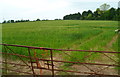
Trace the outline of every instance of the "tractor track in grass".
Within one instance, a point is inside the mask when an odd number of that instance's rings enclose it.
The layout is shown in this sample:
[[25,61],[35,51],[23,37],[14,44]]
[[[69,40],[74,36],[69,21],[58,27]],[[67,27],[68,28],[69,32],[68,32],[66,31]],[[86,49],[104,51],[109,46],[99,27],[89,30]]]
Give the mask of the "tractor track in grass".
[[[91,38],[86,39],[83,43],[78,43],[74,45],[73,45],[69,48],[67,49],[75,49],[84,44],[90,41],[95,39],[97,37],[103,34],[105,31],[102,31],[102,32],[96,35]],[[91,65],[73,65],[71,66],[66,67],[69,68],[79,70],[78,68],[82,69],[82,71],[86,71],[89,72],[91,71],[86,68],[87,67],[91,69],[95,68],[95,70],[92,71],[95,71],[96,69],[96,67],[93,66],[93,68],[91,68]],[[63,57],[58,55],[61,55],[57,53],[55,57],[54,58],[54,59],[58,60]],[[70,55],[71,53],[72,52],[66,51],[65,53]],[[58,62],[57,66],[59,67],[61,65],[65,65],[63,64],[59,64]],[[82,75],[80,74],[76,74],[75,72],[75,75]],[[62,53],[63,55],[65,54],[63,53]],[[75,66],[76,68],[73,67]],[[56,74],[58,73],[57,71]],[[70,57],[69,55],[68,57]],[[79,45],[78,46],[78,44],[79,44]],[[73,73],[72,72],[72,74],[73,74]]]
[[[103,74],[114,75],[118,75],[118,71],[114,68],[116,67],[99,66],[95,65],[87,65],[87,67],[93,70],[97,73],[98,71],[99,74]],[[100,63],[107,64],[105,63],[112,64],[116,64],[116,62],[112,60],[117,58],[116,55],[107,53],[106,53],[102,54],[99,54],[99,58],[95,58],[95,59],[91,61],[96,63]],[[112,45],[117,39],[118,35],[115,35],[109,43],[104,47],[106,51],[107,50],[113,50],[109,47],[112,47]],[[78,70],[88,72],[92,72],[86,68],[86,67],[82,65],[78,65],[74,64],[76,65],[71,66],[72,68]],[[111,59],[107,57],[109,57],[113,58]],[[92,62],[90,61],[88,60],[87,62]],[[74,74],[77,75],[81,75],[79,74]]]
[[117,41],[118,35],[115,35],[109,43],[104,47],[106,50],[110,50],[114,51],[115,50],[111,50],[113,49],[111,48],[113,43],[115,43],[116,39]]
[[[69,48],[67,49],[75,49],[80,46],[90,41],[103,34],[104,32],[103,30],[102,32],[96,35],[89,39],[90,38],[86,39],[83,43],[80,43],[73,45]],[[63,57],[62,57],[64,54],[64,53],[62,53],[63,55],[61,56],[59,56],[61,55],[57,53],[55,57],[54,58],[55,60],[64,59]],[[75,66],[73,65],[74,66],[69,66],[66,68],[71,69],[75,69],[73,67]],[[65,65],[63,63],[61,64],[58,63],[56,66],[58,66],[58,69],[60,65]],[[69,51],[64,52],[69,55],[71,54],[71,52]],[[85,69],[86,71],[86,68],[83,64],[82,68],[79,69],[83,69],[84,70]],[[88,66],[86,67],[92,67],[90,66],[86,65]],[[78,67],[79,68],[79,65],[81,67],[79,64]],[[58,74],[58,72],[55,73]],[[69,57],[71,56],[67,56]],[[79,44],[79,45],[78,46],[78,44]],[[76,69],[77,69],[77,68],[76,67]],[[87,68],[87,70],[88,70],[88,69]],[[73,74],[73,73],[72,72],[72,74]]]
[[[91,65],[87,65],[88,68],[85,68],[87,67],[83,65],[79,65],[75,64],[71,66],[68,68],[76,69],[74,70],[81,71],[90,72],[92,71],[87,69],[89,68],[96,72],[96,71],[100,74],[106,74],[117,75],[118,73],[116,72],[118,71],[113,68],[115,67],[109,67],[109,68],[106,66],[101,66]],[[98,59],[96,59],[92,61],[93,63],[93,61],[97,63],[102,63],[106,64],[107,61],[107,63],[111,63],[115,64],[115,63],[111,61],[113,60],[111,60],[105,56],[105,55],[110,56],[114,56],[112,57],[116,58],[116,56],[112,54],[107,54],[109,55],[106,54],[104,55],[99,55],[103,58],[98,57],[100,58]],[[76,44],[71,47],[71,49],[75,49],[79,47],[77,46],[80,46],[90,41],[95,39],[97,37],[103,34],[105,31],[103,31],[103,32],[98,35],[97,35],[93,37],[88,40],[88,39],[82,43],[78,44],[80,45]],[[111,45],[112,47],[112,45],[117,39],[118,35],[117,35],[113,36],[113,37],[109,43],[104,47],[106,51],[107,49],[109,52]],[[71,54],[71,52],[66,52],[69,54]],[[77,73],[74,75],[80,75],[82,74],[77,74]],[[103,71],[100,71],[101,70]]]
[[[80,43],[80,45],[76,44],[78,45],[74,45],[70,48],[67,49],[76,49],[76,47],[77,47],[84,44],[85,43],[89,42],[90,41],[101,35],[103,35],[101,34],[105,32],[103,30],[102,32],[97,35],[96,35],[89,39],[89,38],[85,40],[85,42],[84,43]],[[64,55],[66,54],[62,53],[56,53],[53,58],[55,60],[64,60],[63,54]],[[64,64],[62,63],[60,63],[54,62],[55,67],[56,69],[60,69],[62,65],[64,68]],[[70,55],[71,53],[72,52],[66,51],[65,53]],[[55,74],[58,75],[59,75],[59,72],[55,71]],[[68,67],[69,70],[70,68],[73,69],[73,68],[70,67],[72,66]],[[46,71],[44,71],[44,74],[46,74]],[[68,55],[68,57],[69,57],[69,56]],[[83,67],[83,69],[84,69],[84,68]],[[49,71],[49,73],[50,73],[50,72]],[[72,74],[73,74],[73,73],[72,72]]]
[[91,37],[93,38],[89,38],[85,40],[83,40],[85,41],[81,43],[81,42],[73,45],[68,49],[75,49],[79,47],[88,42],[95,39],[97,37],[103,34],[104,32],[103,30],[102,32],[94,36]]

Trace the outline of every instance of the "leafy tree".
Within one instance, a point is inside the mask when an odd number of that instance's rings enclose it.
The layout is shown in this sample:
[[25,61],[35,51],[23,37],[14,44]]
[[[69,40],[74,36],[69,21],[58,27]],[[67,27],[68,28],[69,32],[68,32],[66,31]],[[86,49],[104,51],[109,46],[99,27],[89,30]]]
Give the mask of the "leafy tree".
[[61,19],[53,19],[56,20],[63,20]]
[[25,20],[25,22],[29,22],[31,20],[27,19],[29,20]]
[[87,15],[88,17],[88,12],[87,11],[83,11],[82,16],[83,21],[85,18],[86,20]]
[[111,8],[109,11],[109,15],[108,19],[111,20],[113,20],[116,14],[116,9],[115,8]]
[[94,21],[95,20],[97,20],[100,16],[101,15],[97,12],[99,11],[95,11],[93,14]]
[[105,11],[109,9],[110,5],[105,3],[101,5],[100,8],[102,11]]
[[92,11],[90,10],[88,10],[88,14],[92,14],[93,15]]
[[38,21],[40,21],[40,19],[35,20]]
[[88,10],[88,14],[86,18],[89,20],[92,20],[93,18],[93,14],[91,10]]
[[81,15],[78,11],[78,13],[67,15],[62,18],[65,20],[80,20],[81,16]]
[[110,13],[109,12],[111,11],[108,10],[110,6],[111,5],[105,3],[101,5],[100,8],[100,12],[99,10],[100,17],[97,19],[102,20],[110,20],[110,16],[109,18]]
[[109,17],[109,11],[105,11],[101,16],[100,19],[103,20],[110,20]]
[[120,9],[119,7],[116,11],[116,20],[120,21]]
[[7,21],[5,20],[1,23],[7,23]]
[[[112,7],[113,8],[111,8],[108,10],[103,10],[105,11],[101,10],[99,9],[101,8],[97,8],[96,11],[92,12],[91,10],[85,11],[82,12],[82,16],[78,11],[78,13],[70,14],[63,17],[64,20],[81,20],[79,19],[84,20],[116,20],[120,19],[120,8],[116,9]],[[107,4],[103,5],[106,6],[107,6]],[[107,9],[106,7],[105,9]]]
[[92,20],[93,18],[93,14],[91,10],[87,10],[89,11],[83,11],[82,15],[82,19],[85,20]]
[[7,23],[11,23],[11,20],[8,20]]
[[92,20],[93,19],[92,14],[89,13],[87,17],[85,18],[88,20]]
[[10,23],[14,23],[14,20],[10,20]]

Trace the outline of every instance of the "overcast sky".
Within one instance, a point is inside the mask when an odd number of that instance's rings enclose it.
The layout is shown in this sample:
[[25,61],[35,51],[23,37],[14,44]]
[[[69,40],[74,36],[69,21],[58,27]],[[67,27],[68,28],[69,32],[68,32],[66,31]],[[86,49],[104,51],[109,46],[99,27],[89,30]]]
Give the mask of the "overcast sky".
[[81,14],[84,11],[90,10],[95,11],[96,9],[97,8],[104,3],[106,3],[110,5],[112,7],[117,8],[118,6],[118,4],[119,0],[0,0],[0,22],[2,22],[4,20],[13,20],[11,19],[18,20],[25,19],[36,20],[38,18],[42,20],[43,19],[50,19],[50,20],[58,18],[62,19],[63,17],[64,16],[71,13],[71,14],[74,13],[80,12]]

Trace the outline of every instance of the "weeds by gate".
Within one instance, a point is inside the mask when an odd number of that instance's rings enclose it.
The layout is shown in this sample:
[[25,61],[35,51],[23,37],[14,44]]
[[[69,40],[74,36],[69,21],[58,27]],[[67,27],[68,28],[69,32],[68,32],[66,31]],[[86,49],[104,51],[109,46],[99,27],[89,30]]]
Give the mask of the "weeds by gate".
[[[120,58],[118,57],[120,54],[120,52],[108,51],[100,51],[82,50],[76,50],[56,49],[40,47],[25,46],[19,45],[1,44],[0,45],[2,45],[2,52],[0,52],[2,55],[3,60],[0,61],[0,63],[2,63],[2,68],[3,75],[13,75],[11,74],[20,75],[41,75],[53,75],[51,76],[58,75],[96,75],[105,76],[107,75],[112,76],[112,75],[116,76],[120,76],[118,74],[120,66],[119,62],[120,60]],[[19,54],[18,52],[19,50]]]

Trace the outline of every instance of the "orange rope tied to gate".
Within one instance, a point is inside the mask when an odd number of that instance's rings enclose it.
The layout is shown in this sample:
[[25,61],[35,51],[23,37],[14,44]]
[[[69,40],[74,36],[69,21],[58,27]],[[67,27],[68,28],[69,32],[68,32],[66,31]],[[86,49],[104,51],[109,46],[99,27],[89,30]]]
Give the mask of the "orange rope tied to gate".
[[[36,55],[36,51],[34,49],[34,56],[36,60],[36,64],[39,69],[41,66],[38,59]],[[42,75],[42,69],[40,69],[40,75]]]

